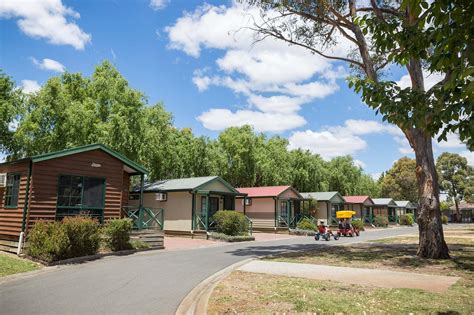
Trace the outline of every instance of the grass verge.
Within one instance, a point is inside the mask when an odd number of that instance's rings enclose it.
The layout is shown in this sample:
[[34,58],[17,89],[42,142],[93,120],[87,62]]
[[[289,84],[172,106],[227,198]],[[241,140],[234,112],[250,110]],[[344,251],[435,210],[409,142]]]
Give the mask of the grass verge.
[[25,259],[22,259],[15,256],[4,253],[0,253],[0,277],[3,277],[9,275],[23,272],[32,271],[40,268],[40,265]]
[[457,314],[474,314],[474,306],[472,302],[474,295],[474,246],[472,233],[462,233],[458,231],[454,233],[447,231],[446,239],[450,248],[452,259],[443,261],[422,259],[416,257],[417,238],[404,236],[371,243],[352,244],[348,246],[334,246],[301,253],[292,253],[270,258],[268,260],[292,262],[393,270],[462,277],[459,281],[443,293],[433,293],[415,289],[390,289],[328,281],[324,281],[240,272],[234,272],[217,286],[209,301],[209,314],[239,313],[258,314],[287,313],[338,313],[349,314],[358,313],[419,314],[434,313]]

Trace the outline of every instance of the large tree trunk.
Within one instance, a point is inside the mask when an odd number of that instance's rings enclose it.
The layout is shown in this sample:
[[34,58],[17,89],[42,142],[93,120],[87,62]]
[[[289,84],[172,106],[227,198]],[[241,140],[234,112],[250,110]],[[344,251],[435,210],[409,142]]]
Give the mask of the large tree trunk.
[[435,165],[432,148],[432,141],[431,136],[415,128],[411,128],[406,133],[408,139],[415,152],[416,158],[416,173],[419,191],[419,201],[417,222],[419,227],[419,245],[417,255],[423,258],[445,259],[449,258],[449,251],[444,238],[440,209],[438,180]]

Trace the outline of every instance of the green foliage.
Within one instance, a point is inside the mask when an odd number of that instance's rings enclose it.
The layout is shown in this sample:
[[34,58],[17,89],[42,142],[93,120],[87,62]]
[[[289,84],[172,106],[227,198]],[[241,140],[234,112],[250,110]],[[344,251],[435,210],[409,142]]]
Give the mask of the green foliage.
[[446,201],[442,201],[441,203],[440,201],[440,209],[442,212],[449,211],[452,204],[451,203]]
[[315,224],[311,219],[307,218],[303,218],[303,219],[299,221],[297,225],[297,229],[302,230],[308,230],[313,231],[316,229],[316,225]]
[[[60,76],[50,78],[36,94],[24,95],[20,89],[15,89],[14,82],[5,75],[0,74],[0,134],[1,138],[0,151],[8,155],[8,159],[19,158],[91,143],[103,143],[141,164],[150,171],[149,180],[198,176],[219,175],[235,186],[293,185],[298,191],[317,191],[338,190],[342,193],[378,196],[378,185],[372,178],[355,165],[351,157],[341,157],[328,162],[307,150],[288,150],[288,140],[280,137],[255,133],[251,126],[233,127],[224,130],[216,140],[195,136],[189,128],[179,129],[174,127],[172,115],[159,103],[150,105],[142,93],[130,87],[127,81],[110,62],[105,61],[97,66],[93,74],[89,78],[79,73],[65,73]],[[9,128],[15,121],[19,124],[16,130]]]
[[442,215],[441,218],[442,224],[448,224],[448,217],[446,215]]
[[460,200],[474,198],[474,168],[468,164],[467,159],[455,153],[444,152],[438,157],[436,165],[437,172],[439,177],[440,189],[448,193],[448,197],[456,203]]
[[351,223],[354,228],[360,230],[360,231],[364,231],[365,230],[364,223],[362,220],[352,220]]
[[381,182],[381,192],[382,196],[389,197],[395,200],[408,200],[415,203],[418,199],[418,188],[415,170],[416,166],[416,160],[404,157],[395,162],[391,169],[386,172]]
[[28,243],[27,254],[33,257],[49,262],[66,258],[70,245],[69,239],[67,234],[60,222],[51,222],[39,221],[34,224],[28,235]]
[[402,214],[404,215],[400,215],[399,220],[399,224],[402,225],[408,225],[410,226],[414,224],[414,219],[413,214]]
[[142,241],[138,240],[131,240],[129,244],[130,244],[131,248],[138,250],[151,248],[150,247],[150,245]]
[[388,225],[388,218],[385,216],[376,216],[374,219],[374,225],[378,227],[387,227]]
[[106,237],[106,243],[108,247],[113,251],[117,251],[130,249],[133,247],[130,243],[130,233],[132,229],[133,225],[131,219],[115,219],[107,222],[107,223],[103,229],[103,231]]
[[90,255],[95,254],[99,248],[100,242],[100,236],[99,225],[97,221],[89,218],[77,217],[66,218],[61,222],[37,222],[29,233],[28,238],[29,247],[27,251],[30,256],[41,259],[48,262],[65,259]]
[[246,217],[242,213],[231,210],[220,210],[215,213],[212,218],[215,222],[216,230],[218,233],[222,233],[227,235],[234,236],[244,234],[248,232],[248,223]]

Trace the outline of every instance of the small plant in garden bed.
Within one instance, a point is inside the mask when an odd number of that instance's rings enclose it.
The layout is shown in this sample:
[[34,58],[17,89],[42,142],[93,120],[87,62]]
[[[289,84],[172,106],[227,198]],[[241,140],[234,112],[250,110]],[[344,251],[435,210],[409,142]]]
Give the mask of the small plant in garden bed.
[[409,225],[409,226],[413,225],[414,221],[414,219],[413,214],[404,214],[400,216],[399,220],[399,224],[402,225]]
[[29,234],[27,254],[35,258],[48,262],[83,256],[92,255],[98,251],[100,244],[100,234],[99,223],[95,220],[89,218],[79,217],[66,218],[61,222],[50,222],[40,221],[35,224]]
[[221,233],[213,232],[208,236],[213,240],[219,240],[229,242],[236,242],[251,241],[255,240],[255,237],[246,234],[244,235],[228,235]]
[[298,230],[302,230],[315,231],[316,229],[316,227],[315,223],[310,219],[308,218],[304,218],[298,222],[297,227]]
[[220,210],[213,215],[213,219],[215,222],[216,232],[231,236],[235,236],[243,234],[248,232],[248,223],[246,217],[241,213],[231,210]]
[[362,220],[358,219],[354,220],[352,220],[351,223],[355,230],[356,229],[360,231],[364,231],[365,230],[364,226],[364,222]]
[[133,248],[130,242],[130,234],[132,230],[133,225],[131,219],[114,219],[109,221],[108,221],[103,230],[105,237],[105,241],[108,248],[113,251],[118,251],[131,249]]
[[376,216],[374,219],[374,225],[378,227],[387,227],[388,225],[388,218],[384,216]]
[[291,229],[289,230],[289,234],[294,235],[314,236],[317,233],[313,230],[308,230],[296,228],[297,229]]
[[130,245],[132,248],[137,250],[148,249],[150,248],[150,245],[142,241],[138,240],[131,240],[130,243]]

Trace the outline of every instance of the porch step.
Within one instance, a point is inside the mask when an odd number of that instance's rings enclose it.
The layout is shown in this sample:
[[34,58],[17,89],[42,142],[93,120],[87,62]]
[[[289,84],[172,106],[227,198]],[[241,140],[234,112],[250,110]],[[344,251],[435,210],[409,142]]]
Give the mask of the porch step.
[[202,239],[206,240],[208,239],[208,235],[206,231],[204,230],[194,230],[191,237],[194,239]]
[[163,249],[164,247],[164,234],[162,231],[150,230],[142,230],[140,231],[133,231],[130,236],[131,241],[132,240],[138,240],[143,242],[149,245],[151,247],[149,248],[158,249]]
[[7,240],[0,240],[0,250],[12,253],[17,253],[18,243],[19,242]]

